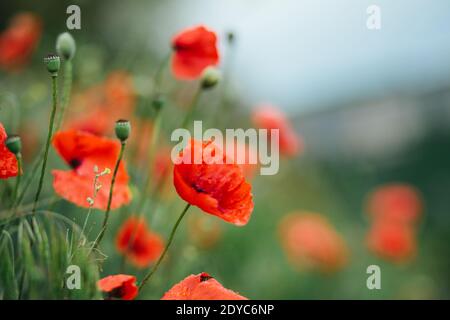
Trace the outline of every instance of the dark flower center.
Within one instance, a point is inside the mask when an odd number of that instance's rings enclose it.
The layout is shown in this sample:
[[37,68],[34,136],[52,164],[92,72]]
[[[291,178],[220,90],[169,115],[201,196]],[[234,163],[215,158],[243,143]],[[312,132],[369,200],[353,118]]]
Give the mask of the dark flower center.
[[82,161],[80,159],[74,158],[69,161],[69,165],[74,169],[76,169],[80,166]]
[[193,185],[192,183],[192,188],[198,192],[201,193],[206,193],[206,191],[199,187],[194,183]]
[[123,286],[123,285],[114,289],[107,293],[107,299],[121,299],[125,294],[125,290]]

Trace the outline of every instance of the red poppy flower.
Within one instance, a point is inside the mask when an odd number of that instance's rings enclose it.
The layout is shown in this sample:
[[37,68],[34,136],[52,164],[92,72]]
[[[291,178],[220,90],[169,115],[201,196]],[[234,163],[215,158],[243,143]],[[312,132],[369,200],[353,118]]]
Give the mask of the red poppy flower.
[[213,66],[219,64],[219,56],[217,46],[217,35],[203,26],[197,26],[183,31],[175,36],[172,41],[172,46],[174,50],[174,54],[172,60],[172,70],[176,78],[188,80],[194,79],[200,76],[205,68],[209,66]]
[[173,172],[175,188],[180,197],[192,205],[197,206],[204,211],[236,225],[241,226],[245,225],[249,220],[254,207],[252,199],[251,185],[245,181],[242,171],[238,165],[234,164],[227,164],[226,154],[210,141],[206,142],[202,142],[191,140],[187,147],[181,152],[179,157],[176,161]]
[[[106,168],[113,170],[117,161],[120,149],[120,143],[116,140],[97,136],[81,131],[69,130],[56,133],[53,140],[53,145],[59,154],[72,169],[68,171],[58,170],[53,170],[54,179],[53,184],[56,193],[65,199],[79,206],[88,207],[87,197],[93,198],[95,167],[101,172]],[[130,202],[131,200],[131,193],[128,186],[129,179],[123,160],[119,166],[114,188],[114,193],[112,199],[111,208],[115,209]],[[102,185],[96,196],[93,207],[100,209],[105,210],[107,206],[112,177],[112,173],[99,177],[98,183]]]
[[34,50],[40,38],[42,26],[40,18],[31,13],[22,13],[13,17],[8,28],[0,34],[0,67],[7,69],[15,69],[23,65],[27,61]]
[[0,123],[0,179],[6,179],[12,177],[18,176],[18,165],[17,160],[14,154],[9,151],[5,144],[6,138],[7,140],[7,135],[2,123]]
[[191,275],[172,287],[169,291],[164,294],[161,300],[248,300],[248,299],[230,290],[225,288],[217,281],[208,274],[203,272],[203,273],[195,275]]
[[137,296],[138,292],[138,288],[136,285],[136,277],[130,275],[119,274],[115,275],[111,275],[101,279],[97,283],[98,288],[102,291],[106,293],[109,299],[113,299],[132,300]]
[[415,237],[413,228],[409,225],[401,223],[389,221],[376,221],[372,226],[367,236],[367,245],[370,250],[381,257],[396,262],[403,262],[410,259],[415,255],[416,247]]
[[130,217],[123,225],[119,231],[116,240],[116,246],[119,252],[123,253],[136,267],[143,268],[147,266],[158,258],[162,252],[163,248],[163,242],[160,236],[154,233],[149,230],[144,219],[143,218],[139,219],[135,217]]
[[422,212],[423,206],[420,194],[414,187],[406,184],[388,184],[390,185],[385,185],[378,188],[370,194],[367,203],[367,210],[375,219],[391,220],[408,223],[416,221]]
[[310,269],[317,268],[321,271],[326,272],[331,272],[336,271],[345,265],[347,261],[348,251],[345,242],[324,217],[317,214],[305,213],[295,213],[284,217],[280,224],[279,228],[282,245],[285,250],[288,257],[292,264],[300,269]]
[[267,129],[269,134],[271,129],[279,129],[279,149],[281,153],[289,157],[299,154],[303,147],[303,142],[297,134],[284,114],[278,109],[271,106],[265,105],[260,107],[253,113],[252,120],[255,125],[260,128]]

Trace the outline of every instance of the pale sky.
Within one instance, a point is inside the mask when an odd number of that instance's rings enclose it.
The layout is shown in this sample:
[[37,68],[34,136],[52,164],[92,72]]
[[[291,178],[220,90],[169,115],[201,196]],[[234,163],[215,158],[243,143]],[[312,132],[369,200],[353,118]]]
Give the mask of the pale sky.
[[[112,5],[110,19],[125,27],[136,28],[129,20],[138,22],[152,47],[159,43],[162,56],[173,34],[183,28],[202,23],[222,34],[230,28],[236,32],[238,41],[234,67],[234,75],[243,99],[251,106],[260,102],[270,102],[294,113],[307,111],[313,108],[345,104],[354,101],[436,88],[450,84],[450,0],[281,0],[172,0],[146,6],[127,2],[127,13]],[[366,26],[367,15],[366,10],[370,4],[377,4],[381,10],[381,31],[369,31]]]

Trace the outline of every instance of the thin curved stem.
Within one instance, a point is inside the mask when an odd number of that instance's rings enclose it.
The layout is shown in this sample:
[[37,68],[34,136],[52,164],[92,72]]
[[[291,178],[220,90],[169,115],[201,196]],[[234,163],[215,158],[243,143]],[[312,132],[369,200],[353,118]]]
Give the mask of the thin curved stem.
[[105,233],[107,226],[109,218],[109,213],[110,213],[113,194],[115,182],[120,163],[121,163],[123,156],[124,151],[126,144],[127,143],[123,141],[121,144],[121,147],[118,159],[115,165],[111,183],[108,201],[107,208],[105,212],[105,216],[102,225],[102,229],[93,246],[94,249],[97,248],[103,237]]
[[[158,109],[155,119],[155,124],[153,129],[153,133],[151,139],[148,158],[150,164],[154,164],[154,157],[156,145],[159,138],[161,128],[162,116],[162,112]],[[139,201],[136,212],[140,213],[144,207],[147,198],[146,197],[150,190],[152,173],[150,169],[146,177],[144,184],[144,188]]]
[[[153,165],[156,145],[158,141],[161,128],[162,116],[162,112],[160,108],[155,110],[154,125],[150,144],[148,158],[149,163]],[[155,99],[161,92],[161,85],[163,72],[170,60],[171,54],[169,52],[159,65],[154,77],[154,86],[152,95],[150,99]],[[146,202],[146,197],[144,197],[148,194],[151,184],[151,169],[147,174],[144,184],[144,188],[138,204],[136,208],[138,213],[142,210]]]
[[171,231],[168,241],[161,255],[155,265],[152,269],[144,278],[139,286],[139,290],[143,290],[142,289],[148,282],[156,271],[164,258],[172,242],[175,234],[180,223],[187,212],[191,205],[188,203],[180,215]]
[[30,174],[27,178],[23,184],[23,187],[21,191],[18,196],[17,203],[17,205],[20,205],[28,189],[35,177],[38,172],[39,165],[40,165],[43,159],[44,151],[46,150],[42,149],[41,150],[36,160],[33,165],[33,166],[30,171],[29,169]]
[[64,80],[62,98],[62,102],[60,111],[59,116],[57,122],[56,131],[58,131],[61,127],[63,123],[64,119],[65,113],[69,104],[71,94],[72,82],[72,61],[70,60],[66,60],[64,66]]
[[171,55],[171,51],[170,53],[166,55],[166,56],[159,65],[154,77],[154,91],[153,89],[154,94],[159,94],[160,92],[160,87],[161,85],[163,72],[165,68],[170,60]]
[[38,187],[35,198],[32,212],[35,213],[37,206],[38,201],[42,190],[43,182],[47,163],[49,147],[53,133],[55,118],[57,107],[57,76],[52,76],[52,79],[53,105],[51,114],[49,124],[48,134],[46,143],[45,148],[43,160]]

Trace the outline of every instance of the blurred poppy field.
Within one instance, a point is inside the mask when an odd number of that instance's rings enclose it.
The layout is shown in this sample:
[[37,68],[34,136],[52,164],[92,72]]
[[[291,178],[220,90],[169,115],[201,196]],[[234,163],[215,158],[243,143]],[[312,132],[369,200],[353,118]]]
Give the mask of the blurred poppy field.
[[[369,2],[350,0],[336,11],[325,1],[287,1],[284,7],[271,0],[247,2],[168,1],[162,2],[78,1],[80,28],[68,29],[68,19],[75,19],[67,1],[3,1],[0,5],[0,299],[416,299],[450,299],[450,42],[450,5],[441,0],[432,5],[418,0],[408,7],[408,16],[422,19],[410,39],[403,23],[391,18],[403,8],[380,0],[384,26],[379,31],[367,30],[365,22]],[[174,163],[172,133],[179,128],[193,129],[193,120],[201,120],[204,128],[278,129],[279,171],[273,175],[261,175],[262,161],[251,143],[233,143],[221,149],[211,140],[190,140],[176,156],[180,159],[192,158],[208,149],[223,161],[239,150],[245,153],[245,163],[210,164],[201,157],[201,163]],[[379,266],[381,288],[370,289],[368,267]]]

